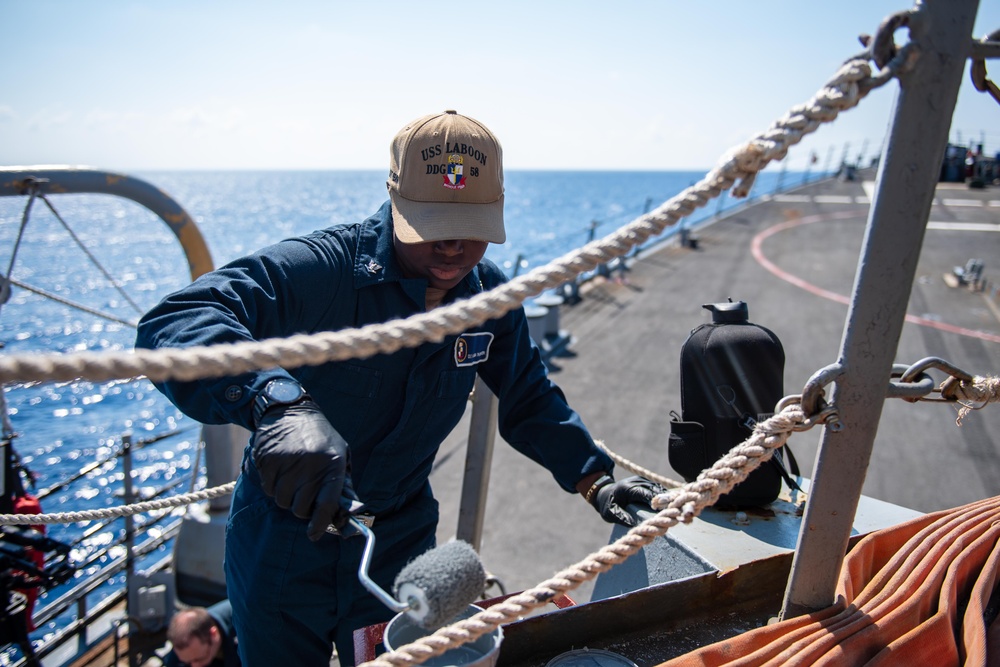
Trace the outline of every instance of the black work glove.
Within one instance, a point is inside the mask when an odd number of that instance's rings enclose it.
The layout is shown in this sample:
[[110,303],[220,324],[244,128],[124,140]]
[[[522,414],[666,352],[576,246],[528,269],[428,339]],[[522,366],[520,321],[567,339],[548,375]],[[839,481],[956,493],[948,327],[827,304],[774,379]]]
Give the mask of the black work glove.
[[263,489],[281,508],[290,509],[299,518],[310,519],[307,531],[308,537],[315,542],[323,536],[329,524],[341,529],[351,516],[346,509],[352,504],[341,501],[343,495],[349,502],[358,500],[351,483],[348,445],[332,426],[314,401],[307,399],[292,405],[276,405],[264,412],[257,427],[252,448],[253,461],[260,474]]
[[636,519],[624,508],[631,504],[637,504],[649,507],[654,496],[663,492],[662,487],[640,476],[632,476],[619,481],[614,481],[601,487],[593,494],[592,503],[605,521],[631,527],[637,524]]

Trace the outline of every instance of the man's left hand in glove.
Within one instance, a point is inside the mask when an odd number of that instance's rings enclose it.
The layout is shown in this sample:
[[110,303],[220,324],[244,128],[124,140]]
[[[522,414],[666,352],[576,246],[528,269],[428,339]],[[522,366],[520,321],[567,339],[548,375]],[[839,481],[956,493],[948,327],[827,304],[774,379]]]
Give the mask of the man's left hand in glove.
[[604,475],[596,480],[583,494],[605,521],[631,527],[638,523],[630,512],[625,508],[629,505],[641,505],[649,508],[654,496],[664,492],[663,488],[642,476],[634,476],[616,481],[609,475]]

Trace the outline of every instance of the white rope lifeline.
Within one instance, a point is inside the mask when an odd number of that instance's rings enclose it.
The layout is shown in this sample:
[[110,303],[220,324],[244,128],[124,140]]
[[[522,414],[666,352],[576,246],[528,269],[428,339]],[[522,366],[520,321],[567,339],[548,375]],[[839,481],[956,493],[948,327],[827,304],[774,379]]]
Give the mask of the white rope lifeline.
[[595,444],[607,454],[614,462],[618,466],[636,475],[639,475],[665,488],[680,488],[684,483],[661,475],[635,463],[621,455],[609,449],[606,444],[601,440],[595,440]]
[[720,164],[694,185],[619,230],[494,289],[471,298],[407,318],[354,329],[235,344],[123,352],[84,352],[65,355],[23,354],[0,357],[0,381],[69,381],[80,379],[99,381],[145,375],[152,381],[183,380],[230,376],[252,370],[281,366],[286,368],[368,357],[443,338],[502,315],[520,306],[528,298],[565,283],[579,274],[627,253],[632,248],[703,206],[736,183],[733,194],[745,197],[757,173],[772,161],[783,158],[789,148],[824,123],[833,121],[841,111],[854,107],[873,87],[872,82],[882,83],[889,79],[873,80],[868,62],[860,58],[845,63],[830,81],[807,103],[794,107],[767,130],[725,156]]
[[49,514],[0,514],[0,525],[30,525],[72,523],[83,521],[98,520],[141,514],[163,509],[168,509],[231,494],[235,486],[235,481],[221,486],[162,499],[151,500],[117,507]]

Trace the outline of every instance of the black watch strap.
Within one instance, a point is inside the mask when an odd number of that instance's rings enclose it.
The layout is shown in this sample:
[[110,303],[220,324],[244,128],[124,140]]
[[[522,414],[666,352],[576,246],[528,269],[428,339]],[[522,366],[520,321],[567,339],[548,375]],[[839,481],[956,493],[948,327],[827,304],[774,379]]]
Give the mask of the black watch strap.
[[275,405],[293,405],[309,397],[300,384],[293,380],[284,378],[278,378],[268,382],[253,400],[253,418],[255,426],[259,424],[265,412]]

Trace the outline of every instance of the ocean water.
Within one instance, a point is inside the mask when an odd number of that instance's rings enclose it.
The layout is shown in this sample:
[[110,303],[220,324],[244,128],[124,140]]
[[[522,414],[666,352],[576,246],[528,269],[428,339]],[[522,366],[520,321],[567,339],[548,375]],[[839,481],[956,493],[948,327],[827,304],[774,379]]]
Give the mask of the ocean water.
[[[182,249],[162,221],[132,201],[104,195],[50,195],[54,212],[36,199],[24,225],[27,197],[0,197],[0,273],[129,323],[190,278]],[[15,432],[14,447],[35,476],[37,489],[45,489],[72,477],[81,467],[109,457],[118,449],[122,433],[131,432],[137,441],[178,430],[182,432],[135,452],[133,480],[143,496],[188,476],[199,466],[197,425],[182,415],[144,379],[96,383],[12,383],[4,388],[9,418]],[[216,266],[280,239],[339,223],[359,221],[374,212],[386,198],[383,173],[379,171],[332,172],[172,172],[132,174],[157,186],[179,202],[195,220],[206,239]],[[513,171],[506,174],[505,216],[508,240],[503,246],[491,246],[486,255],[511,275],[541,265],[622,226],[698,181],[704,172],[587,172]],[[134,327],[80,311],[14,285],[9,301],[0,305],[0,342],[7,353],[124,350],[132,348]],[[123,474],[120,461],[105,464],[43,500],[45,512],[64,512],[120,505]],[[96,559],[77,576],[92,573],[122,551],[120,547],[94,557],[125,529],[121,519],[98,531],[90,522],[49,527],[50,536],[75,545],[75,560]],[[761,174],[750,199],[801,183],[807,175],[772,172]],[[726,197],[691,216],[688,223],[709,217],[738,203]],[[65,585],[44,595],[39,606],[66,589]],[[190,482],[183,482],[170,493],[190,491]],[[35,636],[53,631],[58,622],[40,629]],[[123,586],[123,575],[110,585]]]

